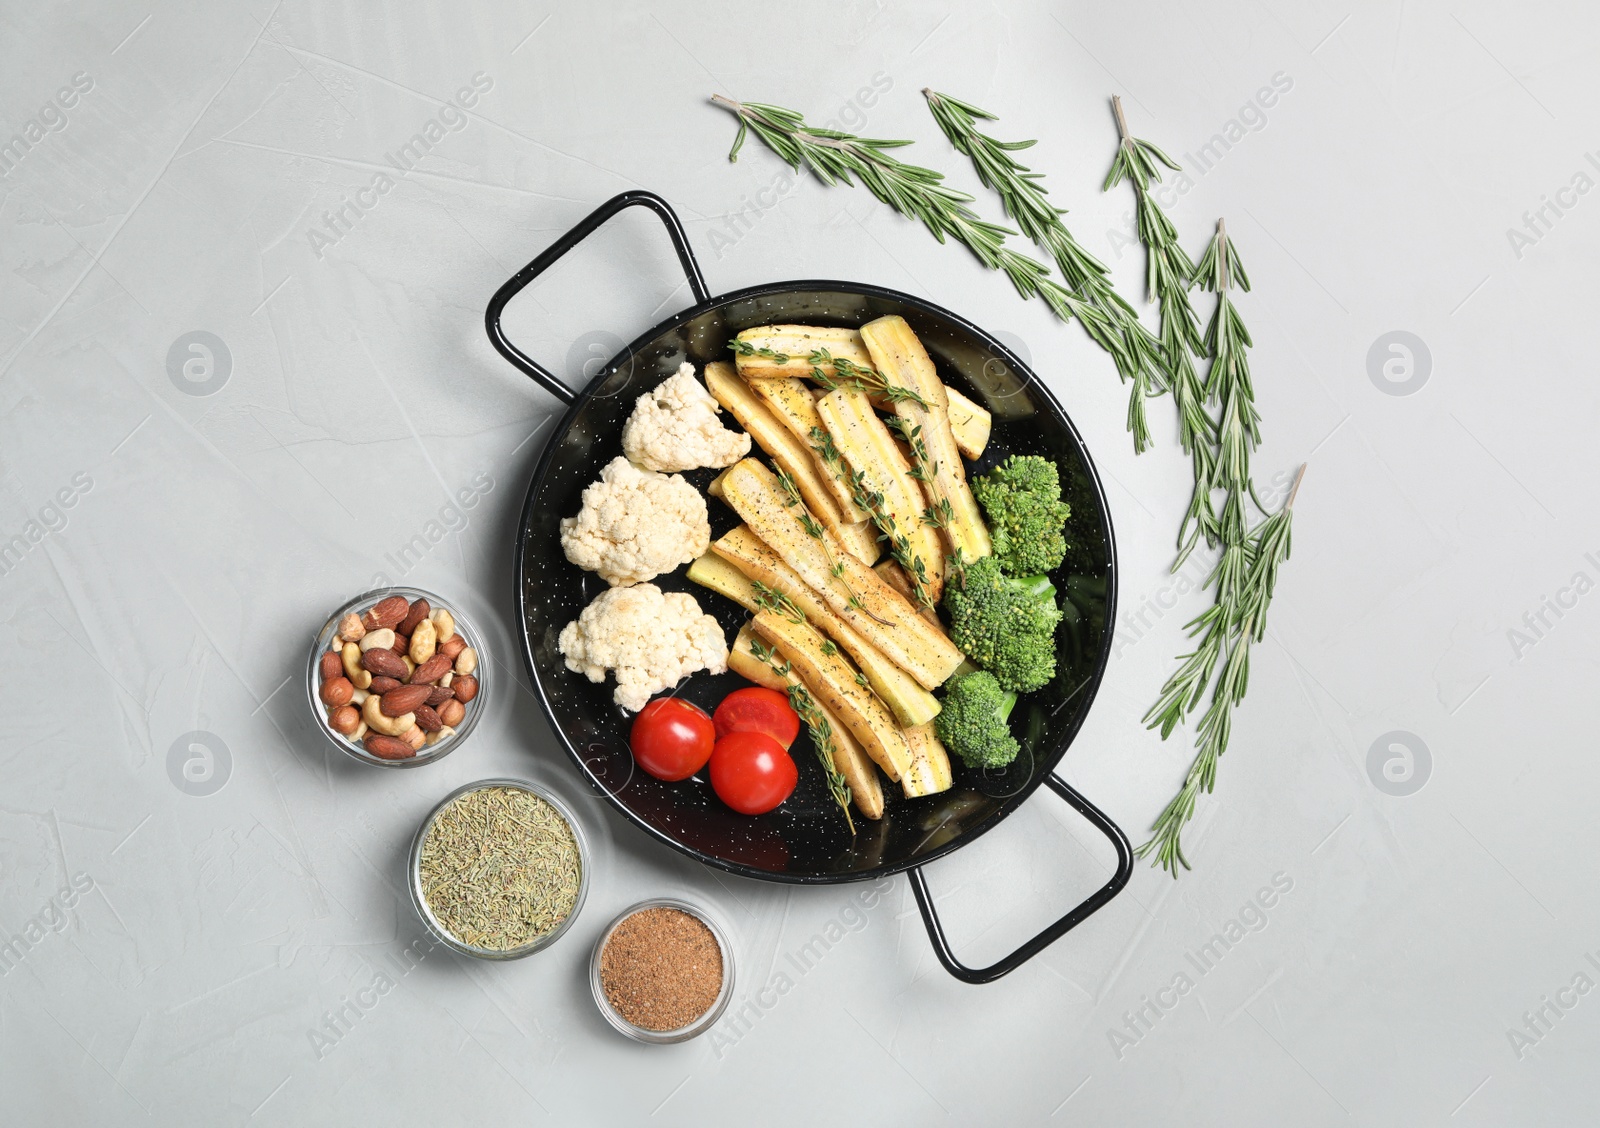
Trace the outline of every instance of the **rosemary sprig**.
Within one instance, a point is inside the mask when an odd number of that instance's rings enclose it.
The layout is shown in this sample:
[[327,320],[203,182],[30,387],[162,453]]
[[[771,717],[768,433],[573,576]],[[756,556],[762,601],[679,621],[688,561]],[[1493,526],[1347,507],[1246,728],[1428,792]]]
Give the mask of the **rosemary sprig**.
[[[1231,593],[1224,595],[1228,586],[1214,569],[1218,582],[1217,603],[1198,619],[1207,636],[1163,691],[1162,701],[1145,717],[1151,728],[1161,724],[1164,738],[1181,715],[1197,703],[1223,650],[1222,636],[1226,635],[1226,656],[1212,692],[1211,701],[1197,728],[1197,751],[1181,788],[1152,825],[1152,836],[1135,851],[1140,858],[1154,855],[1156,864],[1176,877],[1178,867],[1191,868],[1181,848],[1181,832],[1193,815],[1199,794],[1213,792],[1218,762],[1230,741],[1232,708],[1243,700],[1247,688],[1250,645],[1264,637],[1266,618],[1282,563],[1290,557],[1293,503],[1306,468],[1302,464],[1283,508],[1260,523],[1240,550],[1245,565]],[[1204,666],[1204,675],[1192,672]]]
[[787,471],[780,467],[775,471],[786,496],[785,505],[791,508],[798,507],[797,519],[806,535],[817,541],[822,548],[828,564],[830,575],[840,583],[846,593],[848,606],[866,615],[883,626],[890,626],[889,621],[879,616],[866,607],[845,574],[844,564],[835,557],[827,541],[824,528],[804,506],[798,487]]
[[1223,520],[1231,525],[1243,522],[1243,495],[1253,492],[1249,456],[1260,440],[1259,423],[1247,353],[1253,342],[1230,296],[1230,288],[1250,290],[1249,278],[1226,231],[1225,222],[1219,218],[1214,236],[1193,273],[1197,284],[1216,294],[1216,305],[1204,339],[1205,350],[1213,360],[1204,386],[1208,402],[1217,406],[1216,435],[1217,452],[1208,487],[1227,491]]
[[1029,239],[1051,256],[1067,286],[1104,316],[1101,320],[1079,319],[1092,339],[1112,357],[1124,382],[1133,381],[1127,422],[1138,452],[1151,445],[1144,404],[1147,397],[1166,389],[1167,375],[1161,344],[1139,321],[1136,312],[1112,287],[1108,268],[1078,243],[1061,218],[1066,212],[1050,203],[1040,177],[1010,155],[1035,144],[1034,140],[1002,142],[979,131],[977,122],[998,120],[996,116],[976,106],[926,88],[923,92],[935,119],[953,146],[970,159],[982,183],[998,195],[1005,212]]
[[[1146,249],[1147,299],[1158,303],[1160,326],[1159,338],[1168,381],[1178,411],[1180,445],[1192,456],[1196,487],[1179,535],[1180,550],[1185,557],[1193,544],[1190,524],[1215,543],[1209,496],[1199,484],[1210,479],[1199,474],[1210,469],[1204,457],[1194,455],[1194,449],[1211,441],[1211,425],[1205,414],[1199,381],[1192,360],[1203,352],[1198,319],[1189,300],[1188,291],[1194,266],[1178,241],[1176,230],[1151,193],[1151,186],[1162,179],[1161,165],[1178,172],[1181,167],[1155,145],[1131,136],[1119,96],[1111,99],[1119,135],[1118,150],[1103,186],[1106,191],[1127,179],[1135,191],[1139,235]],[[1130,420],[1145,409],[1130,403]]]
[[982,220],[968,206],[974,198],[945,184],[942,173],[899,161],[887,151],[909,145],[909,141],[866,138],[806,124],[803,115],[788,109],[713,95],[711,101],[735,114],[740,126],[728,158],[734,162],[749,132],[753,132],[765,145],[797,171],[804,165],[825,185],[861,183],[880,201],[902,215],[921,222],[941,244],[949,237],[965,246],[986,268],[1003,271],[1023,298],[1041,297],[1061,320],[1077,319],[1099,326],[1105,315],[1051,277],[1048,266],[1004,246],[1006,237],[1016,233],[1003,225]]
[[751,652],[757,659],[766,663],[788,682],[788,695],[792,707],[811,733],[819,761],[822,767],[830,794],[844,815],[852,836],[856,832],[850,812],[851,792],[844,776],[834,766],[836,746],[832,724],[819,710],[807,689],[795,679],[790,678],[790,665],[786,660],[780,663],[775,646],[765,646],[759,639],[751,639]]

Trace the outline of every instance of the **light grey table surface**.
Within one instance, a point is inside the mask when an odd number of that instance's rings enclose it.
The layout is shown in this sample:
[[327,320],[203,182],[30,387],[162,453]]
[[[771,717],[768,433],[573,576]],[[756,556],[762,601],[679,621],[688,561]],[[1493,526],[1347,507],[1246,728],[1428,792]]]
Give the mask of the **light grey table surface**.
[[[1597,1116],[1600,954],[1590,709],[1600,582],[1593,325],[1600,175],[1593,62],[1600,19],[1579,4],[657,5],[113,4],[93,0],[0,13],[0,142],[0,285],[0,607],[8,716],[0,731],[0,942],[24,938],[0,971],[0,1096],[6,1124],[643,1123],[1573,1125]],[[1136,458],[1124,429],[1125,389],[1080,331],[856,190],[793,175],[755,142],[728,164],[734,121],[705,100],[713,92],[800,108],[815,122],[918,142],[908,153],[999,210],[933,125],[918,91],[930,85],[997,111],[999,137],[1041,139],[1026,156],[1127,295],[1143,284],[1126,189],[1099,191],[1115,138],[1107,98],[1121,93],[1135,129],[1189,166],[1170,212],[1191,251],[1225,215],[1256,288],[1242,298],[1265,429],[1256,477],[1271,498],[1307,459],[1294,544],[1218,785],[1187,836],[1195,870],[1176,882],[1143,866],[1112,905],[1006,980],[965,987],[935,962],[906,883],[799,890],[718,875],[648,842],[584,790],[522,683],[510,609],[512,531],[556,404],[491,351],[481,311],[497,285],[605,197],[647,187],[677,206],[714,292],[781,278],[838,277],[909,290],[996,331],[1027,355],[1087,435],[1114,507],[1124,610],[1106,684],[1062,771],[1139,839],[1181,778],[1193,745],[1140,727],[1203,599],[1167,573],[1188,475],[1165,399],[1154,404],[1157,449]],[[401,975],[424,930],[398,888],[405,846],[424,812],[452,786],[505,772],[549,782],[575,801],[596,841],[594,889],[573,931],[546,954],[501,967],[432,952]],[[427,770],[383,773],[345,762],[315,741],[299,681],[310,629],[378,575],[448,593],[488,627],[499,685],[471,747]],[[678,1048],[636,1047],[608,1029],[590,1002],[585,961],[603,923],[633,900],[665,892],[711,905],[736,935],[742,1016]],[[983,841],[931,869],[957,948],[973,963],[1001,954],[1105,878],[1108,851],[1062,804],[1042,793]],[[529,351],[572,375],[689,300],[655,221],[637,212],[612,224],[514,307],[513,332]],[[427,150],[403,175],[387,162],[421,133]],[[213,739],[210,784],[178,786]],[[816,961],[796,955],[829,930],[837,941]],[[325,1015],[364,999],[333,1038]]]

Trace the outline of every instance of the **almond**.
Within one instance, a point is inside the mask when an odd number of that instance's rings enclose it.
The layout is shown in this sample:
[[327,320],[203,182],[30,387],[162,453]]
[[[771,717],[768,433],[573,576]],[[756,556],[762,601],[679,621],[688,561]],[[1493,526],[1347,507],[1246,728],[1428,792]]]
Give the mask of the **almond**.
[[410,677],[409,684],[432,684],[452,669],[452,659],[440,653],[435,653],[432,657],[420,664]]
[[431,707],[436,709],[444,703],[454,699],[453,690],[448,687],[434,687],[431,691],[426,703]]
[[424,705],[431,692],[431,687],[420,685],[409,685],[396,687],[382,697],[380,709],[384,716],[395,718],[415,711],[418,706]]
[[341,652],[327,651],[320,658],[320,677],[323,682],[344,675]]
[[368,631],[395,627],[405,618],[409,610],[409,602],[402,596],[391,596],[382,600],[367,612],[362,618],[362,624]]
[[392,648],[398,654],[405,655],[409,653],[410,640],[409,636],[396,631]]
[[439,731],[443,726],[441,719],[435,710],[425,704],[416,707],[416,727],[427,733]]
[[457,700],[463,703],[470,702],[477,695],[479,688],[478,678],[469,674],[458,674],[454,679],[451,687]]
[[372,693],[381,696],[398,687],[402,683],[394,677],[374,677],[368,690]]
[[361,655],[361,663],[364,668],[375,676],[393,677],[398,681],[403,681],[409,674],[404,660],[390,648],[374,648]]
[[413,633],[417,625],[424,619],[428,618],[431,608],[426,598],[420,598],[410,604],[409,611],[398,625],[397,630],[409,636]]
[[364,739],[364,747],[369,754],[382,759],[395,760],[413,758],[416,750],[407,742],[398,738],[369,732]]

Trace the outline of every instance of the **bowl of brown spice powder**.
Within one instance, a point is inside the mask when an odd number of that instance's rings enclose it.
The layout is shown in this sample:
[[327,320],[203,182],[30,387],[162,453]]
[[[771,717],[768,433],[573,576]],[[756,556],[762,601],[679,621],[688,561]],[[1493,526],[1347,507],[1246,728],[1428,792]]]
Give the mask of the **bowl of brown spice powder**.
[[446,946],[463,954],[494,961],[520,958],[550,945],[568,929],[584,903],[589,879],[588,848],[581,826],[564,800],[537,784],[517,779],[486,779],[460,787],[445,797],[426,818],[414,838],[409,857],[409,885],[413,903],[426,925]]
[[734,959],[726,934],[714,918],[695,906],[671,898],[658,898],[636,904],[617,917],[603,933],[594,947],[590,969],[591,988],[601,1013],[621,1033],[644,1043],[667,1044],[688,1040],[708,1030],[724,1012],[734,989]]

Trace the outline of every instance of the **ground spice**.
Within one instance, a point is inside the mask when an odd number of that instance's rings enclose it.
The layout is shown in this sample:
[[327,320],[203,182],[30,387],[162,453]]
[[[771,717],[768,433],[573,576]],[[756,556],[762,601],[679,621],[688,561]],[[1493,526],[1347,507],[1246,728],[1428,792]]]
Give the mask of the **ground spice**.
[[622,920],[607,940],[601,954],[600,971],[602,990],[619,1015],[634,1025],[657,1032],[679,1029],[697,1020],[712,1007],[721,991],[724,973],[722,953],[713,933],[701,920],[676,908],[656,907],[639,911]]
[[520,788],[488,787],[467,792],[450,802],[435,818],[421,847],[420,866],[424,899],[440,924],[461,942],[480,948],[506,952],[523,946],[558,927],[573,910],[582,880],[581,859],[573,829],[559,811],[540,797]]

